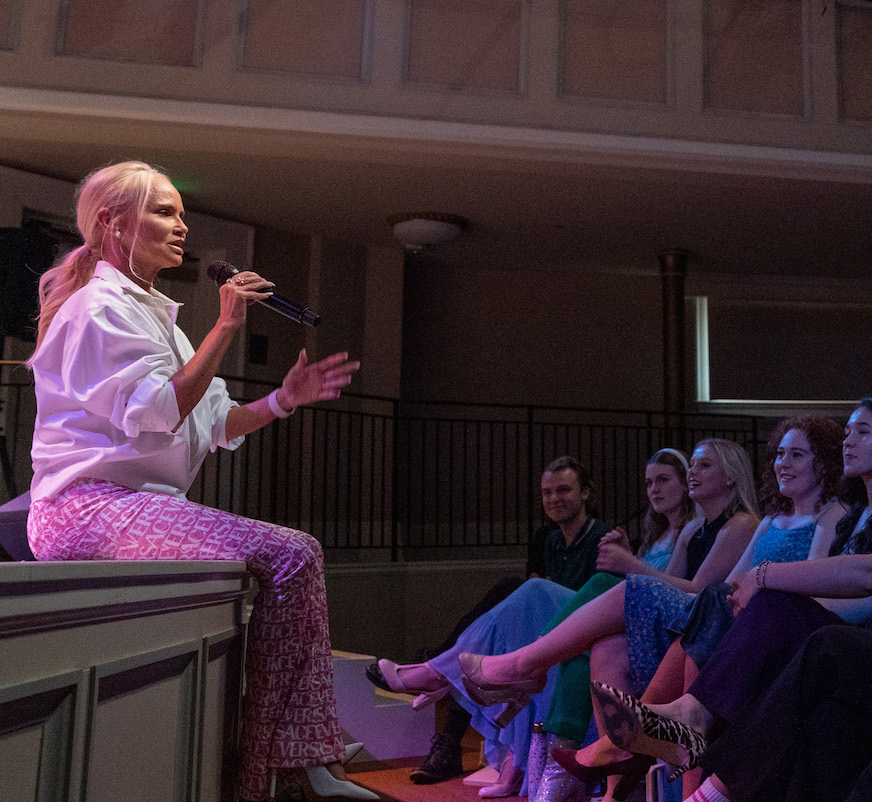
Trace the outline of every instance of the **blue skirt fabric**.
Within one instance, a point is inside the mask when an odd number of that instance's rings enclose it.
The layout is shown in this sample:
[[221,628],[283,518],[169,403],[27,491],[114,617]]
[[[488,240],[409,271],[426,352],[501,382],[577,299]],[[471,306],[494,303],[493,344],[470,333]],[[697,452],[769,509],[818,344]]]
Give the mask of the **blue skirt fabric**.
[[639,696],[649,684],[675,636],[673,629],[677,621],[684,621],[696,595],[681,590],[665,581],[646,575],[631,574],[626,577],[625,602],[625,619],[630,672],[634,693]]
[[472,702],[463,686],[457,656],[464,651],[488,655],[504,654],[530,644],[542,634],[543,629],[564,604],[575,595],[574,591],[551,581],[535,578],[527,581],[517,590],[474,622],[461,634],[453,648],[430,660],[429,665],[448,679],[452,686],[452,694],[459,704],[472,715],[471,725],[485,738],[485,757],[491,766],[498,767],[510,749],[516,766],[525,770],[530,745],[533,723],[544,720],[549,708],[558,672],[556,665],[549,672],[545,689],[533,697],[531,703],[502,730],[493,723],[505,705],[482,707]]

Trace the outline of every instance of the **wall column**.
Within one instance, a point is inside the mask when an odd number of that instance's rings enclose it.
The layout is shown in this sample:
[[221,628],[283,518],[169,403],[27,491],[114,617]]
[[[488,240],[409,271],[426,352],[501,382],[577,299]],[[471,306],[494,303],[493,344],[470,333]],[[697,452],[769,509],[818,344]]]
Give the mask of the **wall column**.
[[663,336],[663,409],[667,416],[685,411],[686,402],[685,379],[685,282],[689,252],[681,249],[669,249],[658,253],[662,290]]
[[363,360],[365,367],[362,371],[359,393],[400,398],[403,328],[403,303],[404,253],[400,247],[392,246],[370,247],[367,254],[366,274]]

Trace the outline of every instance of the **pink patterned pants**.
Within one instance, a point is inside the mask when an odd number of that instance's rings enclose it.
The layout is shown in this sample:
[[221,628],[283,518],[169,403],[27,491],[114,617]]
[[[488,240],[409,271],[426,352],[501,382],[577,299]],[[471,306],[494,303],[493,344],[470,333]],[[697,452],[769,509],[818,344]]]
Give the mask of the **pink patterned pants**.
[[79,480],[55,499],[33,502],[28,519],[28,540],[38,560],[244,560],[260,586],[249,625],[246,658],[246,692],[242,725],[239,795],[252,801],[267,798],[273,769],[314,766],[340,759],[343,754],[341,731],[336,716],[321,544],[307,533],[233,515],[169,496],[137,491],[106,481]]

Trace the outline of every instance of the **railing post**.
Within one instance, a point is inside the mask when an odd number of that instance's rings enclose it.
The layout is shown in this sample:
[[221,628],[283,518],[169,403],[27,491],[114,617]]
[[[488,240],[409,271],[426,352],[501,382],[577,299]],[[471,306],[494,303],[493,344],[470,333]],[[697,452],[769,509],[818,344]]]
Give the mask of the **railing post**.
[[391,478],[391,562],[398,562],[399,546],[399,511],[398,494],[399,468],[398,464],[399,446],[398,437],[399,415],[399,401],[395,398],[392,403],[392,438],[391,451],[392,455]]
[[534,408],[528,405],[527,410],[527,470],[529,493],[528,491],[527,527],[527,536],[528,542],[533,530],[534,512],[536,503],[535,492],[533,453],[533,432]]
[[753,468],[755,476],[755,479],[759,480],[759,444],[758,440],[759,436],[758,422],[758,418],[755,416],[751,418],[752,424],[752,446]]
[[684,289],[689,253],[682,249],[670,249],[658,253],[662,291],[663,334],[664,408],[667,415],[683,411],[685,407],[684,354],[685,341],[684,322]]
[[650,411],[646,413],[646,461],[653,454],[653,438],[652,434],[653,422],[653,415]]

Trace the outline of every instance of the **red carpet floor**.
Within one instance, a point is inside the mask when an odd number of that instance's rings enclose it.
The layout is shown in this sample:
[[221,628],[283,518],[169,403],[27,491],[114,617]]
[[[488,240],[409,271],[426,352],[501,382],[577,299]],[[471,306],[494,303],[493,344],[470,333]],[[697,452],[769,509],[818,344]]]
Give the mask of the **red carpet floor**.
[[[462,777],[431,785],[416,785],[409,780],[409,773],[422,762],[422,758],[408,758],[399,760],[353,763],[346,767],[349,774],[357,782],[379,793],[385,802],[479,802],[478,786],[464,786]],[[478,734],[470,729],[465,736],[463,743],[463,764],[467,775],[480,768],[481,738]],[[440,717],[437,709],[437,723]]]

